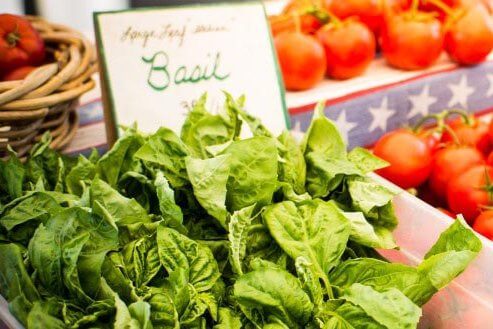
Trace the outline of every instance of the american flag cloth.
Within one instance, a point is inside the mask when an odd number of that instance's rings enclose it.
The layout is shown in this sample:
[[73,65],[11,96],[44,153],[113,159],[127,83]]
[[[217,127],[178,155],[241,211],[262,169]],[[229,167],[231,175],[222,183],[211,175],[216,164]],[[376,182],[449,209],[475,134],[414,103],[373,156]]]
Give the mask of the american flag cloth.
[[[391,69],[377,59],[365,76],[345,81],[327,81],[315,89],[301,93],[286,93],[291,122],[291,129],[297,132],[307,131],[317,101],[326,99],[325,114],[335,122],[351,148],[358,146],[366,146],[374,144],[384,133],[406,125],[411,125],[424,116],[433,113],[437,113],[449,108],[465,109],[472,113],[485,113],[493,109],[493,60],[474,67],[458,68],[445,61],[426,71],[416,72],[405,72]],[[71,154],[87,154],[95,147],[101,152],[107,151],[106,137],[102,103],[99,94],[93,92],[90,97],[86,97],[79,109],[80,125],[76,136],[65,152]]]
[[[368,146],[373,144],[385,133],[407,125],[413,125],[424,116],[429,114],[438,113],[445,109],[462,109],[472,113],[486,113],[493,109],[493,62],[490,61],[474,67],[466,68],[449,67],[431,72],[425,72],[397,82],[376,86],[368,89],[358,90],[335,98],[327,97],[325,108],[325,115],[335,122],[346,140],[350,148],[357,146]],[[291,128],[295,131],[302,132],[307,131],[313,112],[315,102],[295,107],[290,107]]]

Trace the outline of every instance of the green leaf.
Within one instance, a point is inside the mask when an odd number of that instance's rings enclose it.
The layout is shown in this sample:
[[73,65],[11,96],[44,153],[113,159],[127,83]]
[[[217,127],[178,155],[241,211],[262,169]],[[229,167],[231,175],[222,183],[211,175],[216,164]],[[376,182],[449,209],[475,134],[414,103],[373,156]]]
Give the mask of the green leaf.
[[151,317],[151,307],[147,302],[139,301],[129,305],[128,309],[130,314],[132,318],[132,323],[135,323],[135,327],[141,329],[154,329],[150,319]]
[[32,309],[29,313],[27,320],[27,328],[42,329],[48,328],[53,329],[65,329],[66,325],[59,319],[51,315],[46,313],[42,306],[41,302],[35,302]]
[[350,239],[362,245],[374,248],[387,249],[392,249],[397,247],[391,231],[384,227],[370,224],[361,212],[344,212],[343,215],[350,221],[351,230]]
[[185,164],[185,159],[189,153],[186,146],[172,130],[165,128],[160,128],[154,135],[150,136],[147,142],[135,153],[134,157],[143,160],[148,163],[161,169],[168,180],[173,187],[180,187],[185,185],[188,179]]
[[159,201],[159,209],[162,215],[166,222],[171,223],[175,226],[180,226],[183,222],[183,214],[181,208],[176,204],[175,199],[175,194],[173,190],[164,176],[161,172],[157,172],[156,178],[154,184],[156,189],[157,197]]
[[198,292],[203,292],[211,289],[214,285],[220,276],[217,264],[211,252],[207,247],[203,246],[172,229],[163,226],[159,226],[157,232],[157,240],[159,256],[162,264],[170,274],[178,269],[183,269],[187,271],[188,282],[190,282]]
[[252,216],[255,206],[253,205],[234,212],[229,223],[229,230],[228,237],[230,244],[229,248],[230,250],[230,262],[233,270],[236,274],[241,275],[243,274],[242,266],[242,262],[245,256],[246,252],[247,236],[248,238],[249,227],[252,221]]
[[303,257],[298,257],[295,261],[296,272],[304,290],[309,295],[311,300],[315,307],[319,307],[323,303],[324,293],[317,274],[313,272],[312,265],[308,260]]
[[362,308],[349,302],[344,302],[341,300],[329,300],[324,306],[319,314],[317,314],[317,319],[323,321],[323,329],[357,329],[361,328],[370,329],[386,329],[386,327],[380,324],[366,313]]
[[293,189],[297,194],[301,194],[305,193],[306,171],[306,165],[304,157],[300,147],[294,138],[289,132],[285,131],[278,137],[278,141],[281,143],[282,147],[279,147],[279,155],[282,161],[279,162],[279,181],[289,183]]
[[230,155],[221,155],[213,158],[203,160],[190,157],[186,157],[186,165],[189,179],[193,187],[194,193],[198,201],[210,215],[217,219],[221,226],[227,227],[226,221],[228,214],[225,203],[226,203],[227,187],[230,169]]
[[240,329],[242,328],[242,324],[240,316],[233,311],[232,309],[224,307],[220,307],[222,308],[219,308],[219,322],[212,328],[215,329]]
[[387,167],[390,164],[384,160],[379,158],[374,155],[368,150],[364,148],[359,147],[355,147],[353,150],[348,153],[348,159],[357,166],[360,171],[365,174]]
[[434,287],[438,290],[444,287],[457,276],[461,274],[482,249],[482,245],[480,239],[472,232],[463,219],[459,218],[446,230],[440,236],[438,240],[425,256],[425,260],[418,266],[418,271],[421,275],[425,275],[430,280]]
[[423,305],[437,290],[427,278],[426,276],[420,275],[416,269],[407,265],[390,263],[375,259],[367,258],[349,260],[342,263],[333,270],[329,275],[330,282],[334,285],[342,288],[350,286],[355,283],[359,283],[373,288],[378,291],[383,291],[387,289],[394,288],[398,289],[414,302],[419,305]]
[[385,227],[392,230],[397,226],[397,219],[394,214],[393,208],[391,202],[393,198],[398,192],[378,184],[369,178],[353,176],[347,179],[348,190],[352,201],[352,208],[357,211],[360,211],[375,224]]
[[44,223],[52,216],[56,214],[63,209],[58,203],[50,194],[43,192],[35,192],[19,198],[6,205],[0,218],[0,225],[7,230],[9,238],[13,241],[20,242],[27,246],[29,240],[40,223]]
[[148,301],[151,307],[151,320],[155,328],[165,328],[180,329],[179,320],[177,311],[174,305],[173,299],[162,289],[151,287],[152,296]]
[[322,273],[326,274],[338,263],[346,246],[350,232],[350,226],[348,221],[340,212],[335,205],[315,200],[313,201],[307,201],[298,207],[293,202],[287,201],[265,207],[263,214],[264,220],[271,234],[284,251],[295,260],[299,257],[303,257],[317,267],[318,274]]
[[243,275],[238,279],[234,285],[234,298],[239,304],[246,317],[260,327],[268,322],[263,323],[260,319],[278,319],[284,323],[290,328],[304,328],[312,316],[313,306],[308,296],[301,287],[299,282],[294,276],[283,270],[266,268],[253,271]]
[[383,291],[390,288],[396,288],[418,305],[423,305],[440,289],[444,287],[460,274],[475,257],[481,248],[480,241],[471,230],[466,227],[464,223],[459,220],[446,230],[429,252],[426,259],[416,268],[400,264],[393,264],[375,259],[354,259],[342,263],[330,273],[329,278],[332,284],[341,287],[348,287],[355,283],[360,283],[371,287],[378,291]]
[[230,155],[231,165],[230,174],[227,185],[227,204],[230,211],[238,210],[257,203],[261,206],[270,203],[273,195],[277,187],[277,150],[275,140],[267,137],[255,137],[248,139],[233,142],[223,153]]
[[362,173],[355,164],[349,161],[344,157],[340,158],[328,156],[326,154],[317,152],[311,152],[306,155],[307,167],[307,191],[314,197],[326,197],[331,192],[338,188],[343,181],[343,177],[350,175],[361,175]]
[[77,195],[82,195],[83,189],[83,184],[89,184],[94,179],[96,172],[96,166],[90,161],[84,157],[85,156],[80,155],[76,164],[67,175],[65,181],[66,186],[69,193]]
[[239,134],[239,121],[236,114],[231,109],[229,103],[226,103],[226,113],[220,113],[216,115],[211,114],[205,109],[205,105],[207,98],[205,93],[197,102],[192,109],[182,129],[181,136],[183,141],[190,149],[195,157],[202,158],[208,158],[207,147],[226,143],[236,138]]
[[138,202],[133,199],[128,199],[124,197],[109,185],[100,179],[95,179],[91,186],[91,202],[95,213],[119,225],[123,225],[142,222],[152,222],[147,212]]
[[18,296],[22,296],[30,302],[34,302],[40,298],[39,294],[30,277],[25,267],[22,256],[22,251],[20,247],[12,243],[8,244],[0,244],[0,264],[3,264],[0,267],[0,294],[4,296],[9,302]]
[[328,158],[336,158],[340,159],[346,157],[346,146],[335,124],[324,116],[324,102],[320,102],[316,106],[311,124],[305,135],[302,145],[302,149],[305,155],[306,155],[312,152],[320,153],[324,155]]
[[421,315],[421,309],[416,305],[397,289],[391,288],[383,292],[378,292],[370,287],[356,283],[347,288],[342,297],[343,298],[360,307],[371,317],[384,326],[389,329],[407,329],[416,328]]
[[6,161],[0,161],[0,189],[6,192],[10,197],[10,199],[14,199],[20,197],[22,194],[22,187],[25,175],[25,169],[20,161],[17,157],[16,153],[9,149],[9,159]]
[[[61,263],[63,280],[64,284],[71,296],[77,297],[84,303],[90,303],[97,294],[99,289],[102,265],[106,255],[109,251],[118,249],[118,243],[117,232],[115,228],[100,218],[93,215],[86,210],[81,208],[73,207],[60,212],[54,216],[45,224],[46,230],[54,232],[55,236],[55,240],[61,246],[61,253],[45,253],[43,257],[47,263],[54,262],[59,257]],[[41,262],[35,269],[39,272],[48,270]]]
[[63,295],[64,287],[62,273],[62,247],[55,232],[46,228],[42,223],[34,234],[29,244],[29,258],[33,267],[38,270],[37,274],[37,278],[46,289],[54,294]]
[[129,302],[137,301],[139,298],[137,295],[136,289],[133,284],[133,283],[128,277],[122,255],[118,252],[110,252],[105,259],[102,266],[101,271],[103,277],[108,286],[126,301]]
[[125,246],[122,251],[123,260],[126,268],[126,272],[135,285],[139,287],[146,285],[151,281],[162,268],[161,267],[156,240],[154,235],[151,235],[132,241]]
[[116,187],[120,177],[124,173],[133,169],[137,166],[138,160],[136,160],[134,156],[137,151],[144,143],[144,138],[140,134],[130,128],[126,132],[105,155],[101,157],[97,163],[96,168],[98,175],[112,187]]
[[470,251],[478,254],[482,248],[482,244],[479,238],[475,235],[462,218],[458,219],[448,228],[442,233],[437,241],[424,257],[426,259],[444,252],[453,251]]

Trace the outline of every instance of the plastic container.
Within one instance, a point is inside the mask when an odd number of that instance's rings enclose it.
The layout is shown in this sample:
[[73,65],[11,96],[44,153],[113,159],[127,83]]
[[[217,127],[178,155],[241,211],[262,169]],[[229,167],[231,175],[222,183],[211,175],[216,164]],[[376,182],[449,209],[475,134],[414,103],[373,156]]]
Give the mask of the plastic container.
[[[471,263],[467,269],[448,286],[439,292],[424,306],[423,313],[419,328],[426,329],[484,329],[493,328],[493,242],[478,234],[483,244],[483,248],[476,259]],[[400,251],[379,251],[383,255],[393,262],[405,263],[411,265],[417,265],[441,234],[454,220],[412,195],[404,191],[394,199],[394,204],[399,221],[399,225],[394,233],[397,243],[400,247]],[[398,187],[374,174],[374,178],[384,184]]]

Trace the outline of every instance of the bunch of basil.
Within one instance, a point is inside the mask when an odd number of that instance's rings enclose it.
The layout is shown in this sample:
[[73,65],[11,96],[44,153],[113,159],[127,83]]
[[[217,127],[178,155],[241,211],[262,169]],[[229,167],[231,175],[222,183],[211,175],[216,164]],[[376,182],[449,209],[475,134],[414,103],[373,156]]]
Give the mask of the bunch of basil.
[[[480,240],[459,220],[442,235],[418,267],[387,263],[372,248],[397,248],[391,233],[397,224],[391,201],[396,192],[372,181],[366,174],[387,164],[359,147],[348,153],[335,125],[324,117],[320,106],[301,145],[287,131],[276,138],[256,119],[243,110],[244,99],[235,100],[227,94],[224,111],[214,115],[205,110],[206,96],[198,101],[187,117],[180,136],[165,127],[150,136],[139,133],[135,127],[128,128],[111,150],[101,157],[95,152],[89,157],[71,158],[59,155],[48,147],[50,141],[47,135],[32,151],[24,165],[13,154],[8,161],[0,162],[0,292],[9,302],[11,311],[27,328],[415,328],[421,315],[420,306],[465,269],[481,248]],[[254,137],[246,139],[240,138],[241,124],[245,122]]]

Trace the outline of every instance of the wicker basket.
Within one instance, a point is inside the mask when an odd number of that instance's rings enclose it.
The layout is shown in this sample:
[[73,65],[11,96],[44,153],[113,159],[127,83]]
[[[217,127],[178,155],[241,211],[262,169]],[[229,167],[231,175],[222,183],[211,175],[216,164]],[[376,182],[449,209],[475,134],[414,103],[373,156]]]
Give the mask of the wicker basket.
[[23,157],[47,130],[52,136],[51,148],[61,149],[67,145],[74,136],[78,125],[78,116],[75,110],[80,96],[95,86],[91,76],[97,69],[95,50],[89,41],[82,36],[79,32],[64,26],[48,22],[38,17],[27,17],[39,32],[46,45],[47,56],[52,59],[52,63],[41,66],[30,73],[24,80],[0,82],[0,158],[5,156],[9,145],[17,152],[19,157]]

